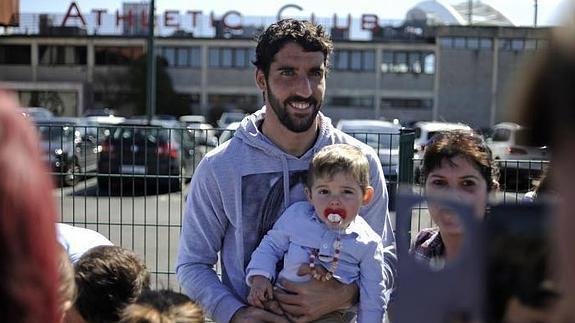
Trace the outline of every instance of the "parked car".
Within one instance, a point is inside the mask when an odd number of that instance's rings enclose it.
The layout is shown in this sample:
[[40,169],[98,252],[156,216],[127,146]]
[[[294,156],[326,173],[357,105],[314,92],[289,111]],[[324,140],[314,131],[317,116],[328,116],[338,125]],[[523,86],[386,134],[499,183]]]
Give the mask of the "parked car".
[[54,117],[54,114],[49,109],[42,107],[21,107],[22,113],[24,116],[30,118],[34,120],[43,120],[50,119]]
[[387,121],[377,120],[345,119],[337,123],[336,128],[350,135],[371,146],[377,152],[383,168],[386,179],[395,182],[398,176],[399,154],[399,136],[401,125]]
[[111,108],[91,108],[93,109],[88,109],[83,112],[82,116],[85,117],[107,116],[113,116],[117,114],[115,110]]
[[99,147],[96,138],[96,128],[88,125],[82,119],[68,118],[54,118],[45,120],[36,120],[37,127],[41,140],[41,146],[44,156],[45,161],[49,164],[52,170],[60,180],[56,183],[64,186],[73,186],[83,177],[88,173],[97,171],[97,164]]
[[113,132],[117,125],[125,121],[127,119],[124,117],[120,117],[112,115],[106,116],[92,116],[84,117],[84,119],[88,125],[92,126],[97,129],[97,138],[99,142],[105,141]]
[[160,186],[169,187],[172,191],[180,190],[182,181],[188,182],[197,164],[210,149],[202,145],[196,145],[193,132],[189,129],[167,127],[172,122],[165,122],[161,120],[154,120],[149,124],[144,120],[133,119],[120,123],[113,133],[103,144],[98,163],[98,185],[100,189],[114,188],[118,186],[127,185],[137,182],[141,182],[155,185],[157,178]]
[[514,184],[525,183],[529,184],[530,179],[538,178],[546,166],[547,162],[550,158],[550,152],[547,146],[537,147],[527,145],[524,138],[526,138],[530,130],[518,124],[509,122],[504,122],[492,126],[491,137],[487,139],[487,144],[491,148],[494,159],[500,161],[499,165],[503,178],[507,184],[514,183]]
[[415,138],[414,144],[414,148],[415,158],[422,158],[423,151],[427,143],[433,136],[439,132],[443,131],[456,130],[472,130],[472,128],[467,125],[460,123],[439,122],[431,121],[419,121],[414,124]]
[[183,115],[179,117],[179,121],[188,125],[196,123],[207,123],[205,116],[201,115]]
[[237,121],[229,124],[226,128],[222,130],[222,132],[219,137],[219,144],[221,144],[232,138],[235,132],[242,122]]
[[241,122],[246,115],[246,113],[242,111],[225,111],[227,112],[223,112],[219,119],[217,121],[218,128],[223,129],[224,129],[230,124],[233,122]]
[[390,210],[395,210],[395,195],[399,169],[399,152],[400,132],[401,126],[400,124],[387,121],[377,120],[343,119],[337,123],[336,128],[346,133],[371,146],[378,154],[384,172],[389,196],[389,204],[388,206]]
[[207,123],[190,123],[185,127],[193,133],[195,140],[195,144],[210,146],[215,147],[218,143],[218,139],[216,135],[216,131],[211,124]]
[[414,124],[415,137],[414,144],[414,179],[416,183],[420,183],[422,160],[425,147],[431,138],[440,131],[461,130],[472,130],[472,128],[467,125],[460,123],[439,122],[431,121],[419,121]]

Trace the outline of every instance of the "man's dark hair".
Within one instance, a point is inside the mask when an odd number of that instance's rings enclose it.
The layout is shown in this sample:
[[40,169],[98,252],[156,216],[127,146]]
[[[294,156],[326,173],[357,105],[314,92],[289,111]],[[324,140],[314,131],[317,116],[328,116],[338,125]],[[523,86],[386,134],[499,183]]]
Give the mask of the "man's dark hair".
[[329,56],[334,48],[331,40],[321,25],[315,25],[308,21],[291,19],[283,19],[269,26],[258,38],[258,43],[256,49],[256,58],[253,64],[259,69],[263,71],[267,79],[270,67],[275,55],[286,43],[293,42],[303,47],[304,51],[310,52],[321,51],[324,55],[324,61],[326,68],[329,66]]
[[87,322],[94,323],[115,322],[119,320],[119,314],[126,306],[136,301],[143,291],[149,289],[150,281],[150,275],[144,263],[133,251],[116,246],[99,246],[91,249],[80,257],[75,266],[75,278],[78,290],[78,295],[75,305],[78,311]]

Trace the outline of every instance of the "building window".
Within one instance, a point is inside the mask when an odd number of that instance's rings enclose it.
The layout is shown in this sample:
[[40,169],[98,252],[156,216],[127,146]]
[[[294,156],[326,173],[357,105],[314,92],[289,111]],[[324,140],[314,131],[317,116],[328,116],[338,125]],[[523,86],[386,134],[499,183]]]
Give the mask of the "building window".
[[469,37],[471,38],[467,38],[466,48],[471,49],[479,49],[479,38],[473,37]]
[[87,50],[86,46],[74,46],[52,45],[39,45],[39,65],[86,65],[87,57]]
[[394,56],[394,65],[392,69],[393,72],[398,73],[406,73],[408,72],[408,68],[407,53],[405,52],[396,52]]
[[543,49],[547,47],[548,45],[548,40],[538,39],[537,41],[536,39],[537,45],[537,49]]
[[184,67],[189,66],[189,53],[188,49],[184,48],[178,48],[177,51],[177,66],[180,67]]
[[166,61],[169,67],[170,66],[176,66],[176,48],[170,47],[162,47],[160,53],[162,54],[160,54]]
[[409,55],[409,67],[412,72],[418,74],[422,73],[423,68],[421,60],[421,53],[419,52],[410,52]]
[[491,49],[493,45],[491,38],[479,37],[441,37],[439,40],[440,47],[444,48],[467,49],[477,50],[480,49]]
[[175,47],[165,46],[160,48],[160,54],[166,61],[169,67],[190,67],[197,68],[201,66],[201,58],[199,57],[201,52],[199,47]]
[[441,37],[439,42],[441,47],[448,48],[452,48],[453,46],[453,38],[451,37]]
[[129,65],[144,55],[143,47],[121,46],[95,46],[95,61],[96,65]]
[[374,71],[375,67],[375,50],[334,50],[333,61],[334,59],[333,65],[335,70],[344,71],[356,71],[360,72],[365,71]]
[[499,48],[502,50],[510,50],[511,48],[511,41],[510,39],[502,38],[503,39],[499,39]]
[[480,38],[480,46],[478,46],[482,49],[492,49],[493,45],[493,43],[492,39],[488,38]]
[[348,70],[349,68],[349,52],[347,51],[343,51],[337,50],[335,51],[334,60],[334,65],[336,70]]
[[381,107],[391,109],[431,109],[433,105],[433,99],[405,98],[381,98]]
[[500,49],[504,51],[512,51],[533,50],[539,48],[538,44],[541,40],[532,39],[512,38],[503,38],[499,40],[500,45]]
[[424,73],[427,74],[434,74],[435,72],[435,54],[433,53],[424,53]]
[[220,62],[219,55],[220,51],[216,48],[210,48],[209,51],[209,67],[218,67],[220,66]]
[[0,45],[0,64],[7,65],[31,65],[31,45]]
[[384,51],[382,54],[382,60],[381,71],[384,73],[391,73],[393,68],[393,59],[394,55],[393,52],[389,51]]
[[384,51],[383,53],[381,71],[384,73],[410,73],[419,74],[423,73],[428,74],[434,74],[435,70],[435,54],[431,52],[413,51],[406,52],[402,51]]
[[363,63],[366,70],[373,71],[375,70],[375,51],[364,51],[363,54]]
[[524,48],[525,41],[522,39],[512,39],[511,44],[511,49],[515,51],[523,50]]
[[466,38],[464,37],[455,37],[453,41],[453,48],[459,49],[463,49],[466,48]]
[[526,40],[525,41],[525,50],[535,50],[537,47],[537,41],[534,39],[528,39]]
[[327,106],[353,107],[357,107],[374,108],[374,96],[358,96],[354,97],[350,96],[336,96],[332,97],[327,97]]
[[248,48],[217,47],[219,48],[209,48],[209,67],[216,68],[230,68],[241,69],[250,68],[250,58],[255,55],[253,49]]

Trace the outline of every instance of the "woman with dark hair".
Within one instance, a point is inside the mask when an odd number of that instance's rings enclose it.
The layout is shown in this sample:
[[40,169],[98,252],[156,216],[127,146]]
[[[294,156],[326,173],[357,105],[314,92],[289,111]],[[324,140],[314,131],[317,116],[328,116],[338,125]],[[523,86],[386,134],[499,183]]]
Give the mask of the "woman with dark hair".
[[[484,216],[489,194],[498,189],[498,170],[493,160],[491,151],[480,136],[471,131],[463,130],[455,130],[442,132],[434,136],[426,147],[423,158],[422,177],[426,195],[448,197],[469,205],[473,208],[475,215],[479,217]],[[437,227],[422,230],[417,236],[412,251],[417,259],[427,262],[434,268],[442,268],[446,260],[454,258],[458,253],[463,243],[463,230],[462,223],[453,212],[436,203],[428,205],[431,218]]]
[[52,195],[52,183],[47,170],[42,162],[35,130],[18,110],[15,98],[6,92],[0,90],[0,276],[2,280],[0,287],[0,312],[4,322],[58,322],[60,317],[58,300],[58,257],[54,226],[56,210]]

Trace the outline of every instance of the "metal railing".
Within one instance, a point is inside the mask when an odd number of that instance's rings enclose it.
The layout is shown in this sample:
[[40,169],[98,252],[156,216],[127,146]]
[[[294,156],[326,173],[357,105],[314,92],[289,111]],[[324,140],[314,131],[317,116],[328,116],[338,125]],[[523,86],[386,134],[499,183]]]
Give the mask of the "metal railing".
[[[133,250],[142,257],[152,274],[152,282],[155,287],[180,289],[175,277],[175,265],[188,186],[196,167],[204,156],[221,143],[212,130],[142,126],[89,126],[74,124],[42,124],[39,129],[43,139],[42,146],[57,186],[54,192],[60,214],[59,221],[65,223],[98,231],[107,237],[115,244]],[[413,158],[414,131],[406,129],[397,134],[385,134],[384,140],[378,140],[375,149],[380,155],[390,197],[390,211],[394,210],[396,193],[399,185],[409,185],[415,193],[422,194],[422,189],[415,178],[421,161]],[[511,185],[505,180],[501,185],[507,190],[498,194],[507,203],[518,203],[525,189]],[[426,205],[413,211],[416,218],[412,223],[412,233],[433,225],[426,211]],[[535,178],[546,165],[546,161],[532,161],[527,168],[528,181]],[[64,127],[72,134],[55,139],[50,136],[64,133]],[[510,165],[514,162],[509,161],[501,175],[510,174]],[[368,137],[355,134],[356,139],[366,142]],[[145,139],[146,145],[139,145],[141,138]],[[391,143],[398,140],[399,145],[395,148]],[[395,213],[391,212],[393,223]],[[389,154],[381,150],[389,149]]]

